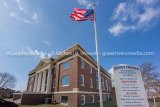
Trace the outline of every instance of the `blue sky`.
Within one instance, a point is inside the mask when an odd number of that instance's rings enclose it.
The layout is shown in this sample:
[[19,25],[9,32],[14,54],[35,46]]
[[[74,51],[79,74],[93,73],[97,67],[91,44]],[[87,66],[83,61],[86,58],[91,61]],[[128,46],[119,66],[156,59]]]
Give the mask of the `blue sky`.
[[[74,7],[87,8],[91,8],[90,3],[92,3],[92,0],[47,0],[42,1],[38,0],[0,0],[0,59],[0,72],[8,72],[15,75],[18,79],[16,89],[20,90],[24,90],[26,87],[28,76],[27,74],[38,64],[42,57],[49,57],[52,52],[58,51],[62,51],[71,46],[77,43],[81,45],[86,51],[91,52],[95,51],[94,35],[93,22],[91,21],[79,22],[75,22],[70,19],[69,15],[73,10]],[[134,52],[138,51],[143,52],[154,52],[154,55],[148,56],[120,56],[116,55],[112,56],[104,56],[100,55],[100,64],[108,71],[113,65],[120,64],[138,65],[144,62],[153,62],[155,65],[160,66],[160,41],[160,2],[157,0],[97,0],[97,25],[99,44],[99,48],[100,52],[112,52],[116,51],[129,52]],[[15,55],[10,55],[6,52],[20,52],[22,51],[27,51],[37,53],[37,56]],[[39,54],[41,52],[46,52],[48,55]]]

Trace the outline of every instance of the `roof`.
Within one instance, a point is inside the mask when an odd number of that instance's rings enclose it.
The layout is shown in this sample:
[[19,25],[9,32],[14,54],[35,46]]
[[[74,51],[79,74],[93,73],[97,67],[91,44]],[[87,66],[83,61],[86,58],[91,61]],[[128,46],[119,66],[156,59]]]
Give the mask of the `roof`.
[[[74,45],[69,48],[65,50],[54,59],[52,58],[42,59],[38,65],[37,65],[35,69],[30,72],[29,75],[34,73],[41,65],[42,67],[44,63],[44,65],[48,63],[56,62],[61,59],[65,57],[67,55],[65,54],[63,53],[70,52],[75,52],[73,51],[78,50],[82,52],[82,50],[84,54],[85,53],[87,54],[85,54],[87,58],[91,61],[92,61],[92,64],[93,62],[96,66],[97,63],[94,58],[93,58],[89,55],[87,53],[82,47],[78,44],[76,44]],[[110,76],[111,75],[107,72],[106,71],[103,67],[99,66],[101,67],[101,71],[102,70]]]
[[41,60],[38,64],[33,70],[29,72],[29,75],[33,74],[35,71],[49,64],[54,62],[54,59],[52,58],[45,58]]

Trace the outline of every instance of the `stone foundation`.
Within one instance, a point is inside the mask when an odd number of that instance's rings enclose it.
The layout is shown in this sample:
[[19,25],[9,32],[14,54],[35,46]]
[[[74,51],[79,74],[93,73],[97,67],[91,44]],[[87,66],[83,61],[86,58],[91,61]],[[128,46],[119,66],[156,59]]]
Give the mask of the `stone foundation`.
[[53,94],[38,93],[23,93],[22,95],[21,104],[24,105],[32,105],[41,104],[45,104],[45,102],[46,104],[45,99],[51,99],[53,96]]

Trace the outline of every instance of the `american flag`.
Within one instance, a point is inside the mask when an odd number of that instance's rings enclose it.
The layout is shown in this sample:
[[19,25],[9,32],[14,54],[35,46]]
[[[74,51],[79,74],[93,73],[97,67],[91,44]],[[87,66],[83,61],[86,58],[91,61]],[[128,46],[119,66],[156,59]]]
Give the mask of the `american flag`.
[[75,21],[79,21],[92,20],[94,21],[94,10],[92,9],[86,9],[74,8],[74,12],[71,14],[70,15],[71,19]]

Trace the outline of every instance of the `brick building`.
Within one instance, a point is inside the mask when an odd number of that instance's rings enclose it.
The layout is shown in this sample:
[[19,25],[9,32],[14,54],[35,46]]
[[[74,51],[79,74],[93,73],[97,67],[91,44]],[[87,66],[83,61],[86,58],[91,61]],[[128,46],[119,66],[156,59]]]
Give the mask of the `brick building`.
[[[84,49],[82,49],[79,45],[75,45],[70,48],[66,50],[55,58],[55,59],[51,58],[47,59],[42,59],[35,69],[34,69],[30,72],[29,73],[29,78],[28,82],[27,91],[23,93],[22,98],[22,104],[35,104],[44,103],[46,98],[50,99],[48,98],[52,99],[52,101],[66,105],[77,107],[81,105],[85,105],[99,102],[99,98],[98,79],[98,74],[97,69],[96,62],[92,57],[88,55]],[[103,99],[104,101],[108,99],[111,92],[112,87],[111,84],[111,78],[110,74],[101,67],[102,87],[103,95]]]

